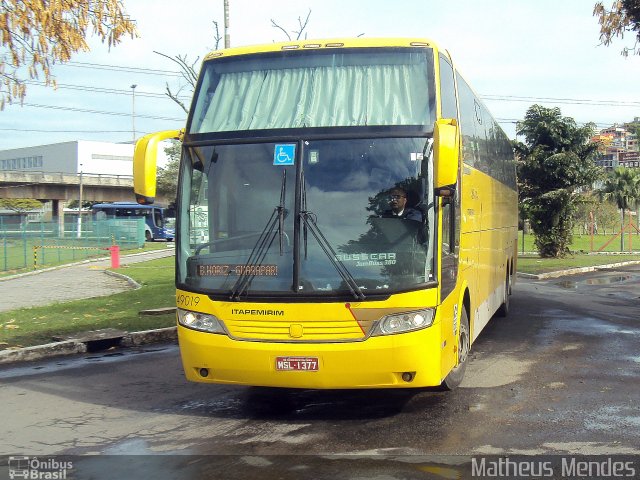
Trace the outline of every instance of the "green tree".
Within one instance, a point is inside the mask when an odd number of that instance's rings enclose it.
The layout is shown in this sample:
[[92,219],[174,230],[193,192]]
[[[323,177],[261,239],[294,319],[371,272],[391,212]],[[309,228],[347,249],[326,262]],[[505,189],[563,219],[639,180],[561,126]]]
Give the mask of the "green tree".
[[38,210],[42,208],[42,202],[36,199],[27,199],[0,199],[0,209],[4,209],[13,211],[17,212],[21,214],[35,210]]
[[617,37],[623,39],[626,32],[635,32],[635,42],[633,47],[624,47],[621,54],[627,56],[631,53],[640,54],[640,50],[637,45],[640,41],[640,0],[614,0],[610,10],[606,9],[602,2],[597,2],[594,6],[593,15],[597,17],[600,28],[600,41],[606,46],[610,45],[613,39]]
[[[621,213],[621,232],[625,229],[625,211],[633,207],[637,209],[640,198],[640,169],[634,169],[619,167],[610,172],[604,181],[604,186],[599,190],[603,198],[614,200]],[[624,235],[621,234],[621,251],[624,251]]]
[[168,157],[168,163],[163,167],[158,167],[156,193],[171,199],[169,206],[175,206],[175,201],[177,194],[177,183],[181,150],[181,143],[177,141],[173,141],[171,145],[165,148],[165,153]]
[[523,212],[530,221],[539,253],[544,257],[560,257],[568,254],[572,236],[573,216],[581,192],[589,188],[602,172],[594,163],[598,145],[588,142],[593,133],[593,124],[579,127],[571,117],[563,117],[559,108],[548,108],[538,105],[532,105],[526,112],[525,119],[517,124],[517,135],[524,136],[525,142],[516,142],[514,146],[518,159],[518,178],[520,201]]
[[624,124],[624,127],[631,133],[636,135],[636,137],[640,139],[640,121],[639,121],[633,120],[635,121],[628,122]]
[[22,101],[26,94],[26,79],[38,78],[40,73],[44,75],[45,85],[55,85],[51,70],[52,64],[68,62],[77,51],[89,51],[86,39],[89,29],[110,47],[118,44],[125,35],[136,36],[135,23],[127,17],[120,0],[78,0],[50,1],[0,0],[0,108],[16,99]]

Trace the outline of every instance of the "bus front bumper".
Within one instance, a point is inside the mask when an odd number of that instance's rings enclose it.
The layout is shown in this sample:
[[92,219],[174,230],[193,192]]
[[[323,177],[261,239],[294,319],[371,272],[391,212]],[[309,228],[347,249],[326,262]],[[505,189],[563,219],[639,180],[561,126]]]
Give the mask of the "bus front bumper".
[[[327,389],[356,388],[413,388],[440,385],[442,380],[441,371],[441,342],[437,325],[415,332],[370,338],[364,341],[337,343],[289,343],[238,341],[227,336],[196,331],[178,325],[178,335],[184,371],[188,380],[196,382],[232,384],[273,387]],[[304,368],[318,368],[311,370],[282,370],[283,362],[292,359],[307,359]]]

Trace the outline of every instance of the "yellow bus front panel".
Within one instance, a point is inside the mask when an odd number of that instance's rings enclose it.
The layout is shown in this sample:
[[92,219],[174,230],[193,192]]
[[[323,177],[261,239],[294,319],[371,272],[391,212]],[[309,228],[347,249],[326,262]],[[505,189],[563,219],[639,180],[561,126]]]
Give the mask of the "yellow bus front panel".
[[[425,329],[402,334],[374,337],[358,342],[326,343],[294,343],[254,342],[234,340],[225,335],[200,332],[178,325],[178,334],[184,369],[187,379],[197,382],[238,384],[262,386],[304,388],[362,388],[435,386],[441,383],[440,351],[442,347],[439,322]],[[314,358],[317,363],[317,370],[307,371],[277,371],[277,358]]]

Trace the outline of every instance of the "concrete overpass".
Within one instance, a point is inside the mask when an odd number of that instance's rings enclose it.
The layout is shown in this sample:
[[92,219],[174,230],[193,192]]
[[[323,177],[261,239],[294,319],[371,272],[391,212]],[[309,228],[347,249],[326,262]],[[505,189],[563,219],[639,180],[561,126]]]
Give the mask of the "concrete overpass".
[[0,198],[6,199],[21,198],[34,198],[40,200],[55,200],[67,202],[79,199],[80,189],[81,184],[83,201],[136,201],[133,192],[133,177],[120,175],[115,176],[88,174],[76,174],[51,172],[0,171]]
[[[78,200],[81,194],[83,202],[89,201],[100,202],[135,201],[135,196],[133,192],[133,176],[123,175],[79,174],[55,172],[0,171],[0,199],[11,199],[28,198],[37,199],[44,202],[52,201],[52,216],[62,223],[64,215],[64,206],[74,200]],[[163,199],[158,197],[157,201],[161,203]]]

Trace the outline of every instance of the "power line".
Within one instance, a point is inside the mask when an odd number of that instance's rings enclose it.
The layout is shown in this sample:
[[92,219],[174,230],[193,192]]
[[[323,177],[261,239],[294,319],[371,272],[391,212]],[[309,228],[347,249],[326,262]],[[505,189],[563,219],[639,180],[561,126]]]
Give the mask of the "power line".
[[[510,119],[496,118],[496,122],[500,124],[516,124],[523,121],[521,120],[523,119]],[[577,121],[575,122],[579,125],[583,125],[583,126],[588,124],[591,123],[595,125],[599,128],[604,128],[612,126],[611,122],[606,123],[590,122],[583,122]]]
[[640,102],[632,101],[600,100],[579,99],[567,98],[541,97],[512,96],[508,95],[479,95],[483,99],[493,101],[520,102],[545,102],[561,104],[572,104],[585,105],[608,106],[631,107],[640,108]]
[[59,65],[60,66],[67,66],[79,68],[84,68],[105,70],[114,71],[120,71],[129,73],[133,73],[153,75],[164,75],[178,77],[182,77],[182,73],[178,71],[175,71],[137,67],[124,66],[94,63],[70,61]]
[[[479,96],[488,101],[519,102],[546,102],[562,104],[572,104],[598,106],[632,107],[636,108],[640,107],[640,101],[595,100],[572,98],[542,97],[509,95],[497,95],[487,94]],[[158,75],[181,76],[180,72],[139,67],[129,67],[114,65],[85,62],[77,62],[73,61],[61,65],[76,67]],[[109,94],[130,96],[129,90],[100,87],[90,85],[68,84],[58,84],[58,88],[91,92],[89,93]],[[125,113],[86,109],[53,105],[33,104],[26,103],[22,105],[37,108],[42,108],[96,114],[128,117],[131,113]],[[46,130],[24,129],[7,129],[3,130],[30,132],[75,133],[125,133],[128,131],[98,131],[76,130]],[[136,118],[144,119],[174,121],[184,122],[184,118],[174,118],[151,115],[137,114]],[[136,92],[136,96],[152,98],[167,98],[166,93],[146,92]],[[502,124],[515,124],[522,120],[501,118],[496,121]],[[44,87],[44,82],[29,80],[27,83]],[[595,122],[597,126],[609,126],[611,123],[601,123]],[[191,96],[180,96],[179,98],[188,100]],[[588,122],[577,122],[583,124]]]
[[[74,107],[68,107],[53,105],[45,105],[37,104],[23,103],[23,106],[26,106],[36,108],[42,108],[60,110],[96,114],[118,116],[131,117],[131,113],[112,112],[106,111],[85,109]],[[186,118],[177,118],[156,116],[152,115],[136,114],[136,118],[142,118],[146,119],[174,121],[184,122]]]
[[[108,88],[74,84],[56,84],[56,88],[91,92],[92,93],[109,94],[124,95],[131,96],[131,90],[125,90]],[[167,95],[163,93],[145,92],[136,92],[136,96],[155,98],[163,98]],[[29,80],[25,82],[26,84],[45,87],[47,83],[38,81]]]
[[94,133],[98,134],[107,133],[130,133],[130,130],[67,130],[45,129],[30,129],[8,128],[0,128],[0,131],[10,131],[27,132],[50,133]]
[[[479,97],[488,101],[517,102],[545,102],[558,104],[579,105],[604,106],[623,107],[636,108],[640,107],[640,101],[599,100],[587,99],[508,95],[484,94]],[[71,61],[60,65],[82,68],[98,69],[155,75],[165,75],[179,77],[183,76],[181,72],[168,70],[124,66],[96,63]],[[129,90],[123,90],[85,85],[57,84],[60,88],[102,93],[122,95],[130,95]],[[168,96],[164,93],[144,92],[136,93],[136,95],[151,98],[164,98]],[[44,86],[44,82],[28,81],[27,83]],[[180,96],[181,99],[189,100],[192,96]]]
[[[640,101],[597,100],[587,99],[545,97],[506,95],[485,94],[480,96],[482,99],[500,101],[514,102],[545,101],[557,103],[568,104],[600,105],[607,106],[640,107]],[[160,74],[178,77],[182,77],[182,72],[176,71],[138,67],[133,67],[96,63],[71,61],[60,65],[82,68],[100,69],[133,73],[138,73],[156,75]],[[158,94],[148,94],[151,95],[160,95]]]

